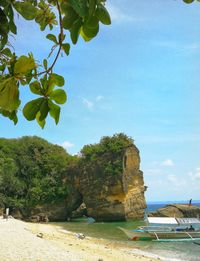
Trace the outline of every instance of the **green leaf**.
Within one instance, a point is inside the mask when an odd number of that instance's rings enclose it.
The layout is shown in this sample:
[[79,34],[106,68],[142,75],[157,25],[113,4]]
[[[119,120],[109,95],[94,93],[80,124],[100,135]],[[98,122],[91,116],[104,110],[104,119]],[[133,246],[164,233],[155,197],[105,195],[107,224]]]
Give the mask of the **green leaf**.
[[8,5],[6,9],[7,11],[7,15],[9,18],[9,28],[12,33],[17,34],[17,28],[14,22],[14,14],[13,10],[12,5],[8,3]]
[[17,61],[14,66],[14,73],[15,75],[22,74],[22,75],[27,73],[31,70],[35,69],[36,67],[36,65],[34,59],[32,57],[28,57],[23,55],[23,56],[20,57]]
[[44,59],[43,61],[43,65],[46,71],[48,68],[48,64],[47,59]]
[[106,8],[101,4],[99,4],[97,8],[96,13],[97,16],[101,22],[102,23],[106,25],[110,25],[111,23],[111,19],[109,14]]
[[48,87],[49,83],[47,78],[47,74],[46,73],[43,77],[43,78],[40,79],[40,80],[42,87],[42,88],[45,92],[45,94],[48,89]]
[[6,48],[2,50],[1,53],[9,57],[12,57],[12,53],[10,49],[8,48]]
[[36,17],[37,13],[37,8],[32,5],[31,3],[26,1],[27,2],[18,2],[14,3],[14,7],[18,13],[19,13],[27,20],[32,20]]
[[40,110],[36,115],[36,119],[38,124],[39,124],[42,129],[43,129],[46,123],[46,121],[44,120],[40,120],[41,114]]
[[32,93],[40,95],[43,95],[42,90],[40,83],[41,82],[35,81],[33,82],[29,85],[29,86]]
[[45,98],[44,98],[42,103],[40,107],[40,115],[39,120],[42,121],[47,117],[49,111],[48,100]]
[[97,17],[98,16],[91,16],[91,18],[90,16],[88,20],[87,18],[87,21],[83,24],[85,25],[89,28],[95,28],[99,26],[99,21]]
[[49,34],[45,37],[48,39],[52,41],[56,44],[58,44],[56,36],[52,34]]
[[13,111],[19,107],[20,103],[19,96],[19,92],[18,88],[17,83],[13,77],[0,82],[0,107],[4,110],[6,110],[10,112]]
[[39,98],[34,100],[33,100],[29,102],[24,106],[23,110],[23,114],[25,118],[29,121],[31,121],[35,119],[37,114],[40,109],[40,107],[43,101],[43,98]]
[[12,20],[10,21],[9,22],[9,27],[12,33],[17,34],[17,28],[14,22]]
[[0,22],[4,27],[7,23],[8,25],[8,20],[6,15],[2,9],[0,7]]
[[57,86],[61,87],[64,86],[65,82],[64,78],[60,75],[53,73],[50,75],[49,81],[49,85]]
[[60,116],[60,106],[59,106],[55,104],[50,100],[48,100],[48,103],[50,110],[49,112],[52,118],[54,118],[56,124],[58,124]]
[[11,112],[4,110],[0,109],[0,113],[5,117],[7,117],[14,122],[15,126],[16,125],[18,121],[17,114],[17,110],[15,110]]
[[90,40],[96,36],[98,34],[99,30],[99,22],[97,17],[93,16],[94,17],[90,17],[88,21],[86,21],[82,27],[82,31],[81,35],[84,39],[86,41]]
[[57,89],[59,90],[55,90],[50,93],[49,97],[55,101],[56,103],[60,104],[64,104],[66,102],[67,98],[66,92],[63,90]]
[[94,14],[96,6],[96,2],[98,1],[94,0],[89,0],[89,14],[90,16]]
[[0,9],[0,40],[1,38],[0,43],[1,50],[7,43],[8,41],[9,26],[7,17],[1,8]]
[[74,12],[73,8],[69,7],[65,13],[65,15],[62,21],[63,27],[68,30],[69,29],[70,29],[75,22],[79,17],[75,11]]
[[83,39],[87,42],[91,40],[92,38],[93,37],[88,37],[84,32],[82,27],[80,33]]
[[64,44],[62,44],[62,48],[66,54],[67,55],[69,55],[70,49],[70,44],[66,43]]
[[68,0],[68,1],[79,16],[84,17],[87,15],[88,11],[87,0]]
[[[189,4],[195,1],[193,0],[182,0],[186,3]],[[197,1],[198,1],[199,0],[197,0]]]
[[4,0],[0,0],[0,5],[4,7],[6,7],[8,4],[8,2]]
[[70,36],[73,43],[74,44],[76,44],[77,43],[80,32],[81,31],[82,21],[80,18],[79,20],[78,20],[75,22],[70,30]]
[[17,124],[18,120],[17,113],[16,115],[16,110],[14,111],[12,111],[9,116],[9,119],[13,121],[15,125]]
[[4,72],[5,68],[6,68],[6,64],[0,64],[0,71]]
[[69,3],[65,1],[62,1],[60,5],[62,13],[63,12],[64,13],[68,12],[68,9],[71,8]]

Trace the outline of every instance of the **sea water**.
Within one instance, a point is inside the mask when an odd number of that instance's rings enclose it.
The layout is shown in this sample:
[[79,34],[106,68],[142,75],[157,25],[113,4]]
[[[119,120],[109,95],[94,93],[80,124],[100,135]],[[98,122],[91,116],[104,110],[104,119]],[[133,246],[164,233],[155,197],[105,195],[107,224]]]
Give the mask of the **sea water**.
[[[82,233],[86,236],[106,239],[114,241],[124,245],[125,246],[133,246],[133,252],[137,251],[150,256],[160,256],[163,260],[178,261],[178,260],[185,261],[200,261],[200,245],[195,244],[192,242],[163,242],[141,241],[128,241],[126,235],[117,227],[121,227],[129,229],[134,229],[140,226],[145,225],[145,221],[137,221],[115,222],[96,222],[92,224],[87,224],[87,221],[84,219],[77,219],[71,222],[59,223],[63,228],[73,232]],[[166,205],[166,203],[159,203],[155,204],[151,203],[152,204],[148,204],[148,211],[153,211],[161,207]],[[200,206],[200,203],[199,203],[194,204]]]

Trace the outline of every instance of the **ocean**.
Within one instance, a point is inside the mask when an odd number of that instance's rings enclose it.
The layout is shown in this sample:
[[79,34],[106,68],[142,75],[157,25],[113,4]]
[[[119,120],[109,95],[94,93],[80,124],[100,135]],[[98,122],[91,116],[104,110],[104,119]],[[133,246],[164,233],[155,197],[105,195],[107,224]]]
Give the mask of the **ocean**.
[[[121,244],[128,245],[133,247],[133,252],[141,252],[142,254],[146,254],[150,256],[158,256],[167,261],[200,261],[200,245],[195,244],[192,242],[158,242],[144,241],[146,242],[138,241],[128,241],[126,235],[122,231],[117,228],[120,226],[129,229],[134,229],[140,226],[145,225],[144,221],[137,221],[115,222],[96,222],[93,224],[87,224],[86,220],[82,219],[77,219],[71,222],[59,223],[64,229],[78,233],[82,233],[87,236],[106,239],[112,240]],[[153,211],[168,204],[173,202],[157,202],[155,203],[151,202],[147,204],[147,212]],[[192,204],[195,205],[200,206],[200,202],[196,202]],[[175,202],[178,203],[187,203],[185,202]],[[138,250],[134,250],[135,248]]]

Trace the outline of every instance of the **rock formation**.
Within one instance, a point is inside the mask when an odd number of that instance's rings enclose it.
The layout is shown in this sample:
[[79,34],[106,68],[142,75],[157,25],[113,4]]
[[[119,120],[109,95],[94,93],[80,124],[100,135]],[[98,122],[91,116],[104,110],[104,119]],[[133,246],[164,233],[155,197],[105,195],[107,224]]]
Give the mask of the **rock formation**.
[[2,207],[0,207],[0,216],[3,216],[4,212],[4,208]]
[[0,199],[0,216],[3,216],[5,207],[3,203],[3,201],[2,203]]
[[134,144],[126,149],[121,158],[121,163],[123,167],[122,173],[116,175],[111,172],[105,175],[100,165],[96,165],[94,169],[85,169],[83,173],[75,178],[76,188],[82,196],[82,202],[84,202],[87,208],[88,215],[94,218],[98,221],[112,221],[132,219],[140,219],[144,217],[144,210],[146,206],[144,195],[145,188],[143,178],[143,174],[140,168],[140,162],[139,151]]
[[146,205],[144,194],[146,187],[144,186],[143,173],[140,169],[140,161],[139,152],[137,148],[133,146],[126,149],[123,160],[123,189],[125,196],[124,202],[125,208],[125,213],[126,219],[136,219],[143,218],[144,216],[144,210],[147,206]]
[[85,203],[82,203],[78,208],[77,210],[76,208],[76,210],[72,212],[71,217],[73,218],[77,218],[89,215],[87,213],[87,209]]
[[165,207],[161,208],[160,208],[156,211],[149,214],[149,216],[160,217],[175,217],[179,218],[186,217],[200,217],[200,207],[194,205],[180,204],[176,204],[172,205],[166,205]]
[[[132,139],[121,133],[117,134],[112,137],[103,137],[98,144],[88,145],[84,146],[80,153],[82,157],[74,157],[66,153],[63,148],[56,145],[50,144],[46,141],[37,137],[26,137],[15,140],[0,139],[0,145],[2,156],[2,160],[0,166],[0,173],[2,180],[6,180],[4,177],[9,169],[12,173],[8,176],[12,182],[6,182],[0,186],[0,195],[2,195],[4,206],[0,203],[0,215],[5,211],[4,204],[10,208],[10,214],[19,219],[26,219],[34,222],[41,221],[65,221],[72,217],[72,212],[84,203],[86,207],[74,215],[78,215],[85,213],[99,221],[112,221],[143,218],[146,205],[144,196],[145,188],[143,178],[143,174],[140,168],[140,160],[139,151],[133,143]],[[7,183],[13,185],[7,189]]]

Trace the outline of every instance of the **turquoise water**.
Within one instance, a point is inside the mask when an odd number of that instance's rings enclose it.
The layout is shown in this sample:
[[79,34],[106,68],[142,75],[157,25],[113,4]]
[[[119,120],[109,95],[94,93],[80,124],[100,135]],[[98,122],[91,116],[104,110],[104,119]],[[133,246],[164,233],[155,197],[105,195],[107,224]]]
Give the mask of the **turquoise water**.
[[131,221],[123,222],[111,222],[101,223],[87,224],[86,220],[82,219],[79,219],[71,222],[59,223],[62,227],[64,229],[77,233],[82,233],[86,236],[107,239],[119,242],[127,246],[132,246],[134,250],[135,247],[147,253],[151,253],[159,256],[165,258],[165,260],[173,260],[196,261],[200,261],[200,245],[197,245],[192,242],[148,242],[128,241],[126,235],[122,231],[118,229],[119,226],[124,228],[133,229],[146,223],[142,222],[135,222]]
[[[62,228],[76,233],[82,233],[86,236],[107,239],[119,242],[127,246],[132,246],[134,250],[134,248],[138,248],[142,251],[146,252],[147,254],[151,253],[152,254],[157,255],[167,260],[195,261],[200,261],[200,245],[195,244],[192,242],[149,242],[128,241],[126,235],[120,230],[117,228],[120,226],[131,230],[136,228],[139,226],[145,225],[145,222],[141,221],[113,222],[97,222],[93,224],[87,224],[86,219],[78,219],[71,222],[59,223]],[[149,205],[148,208],[150,210],[154,209],[161,207],[159,204],[159,206]]]

